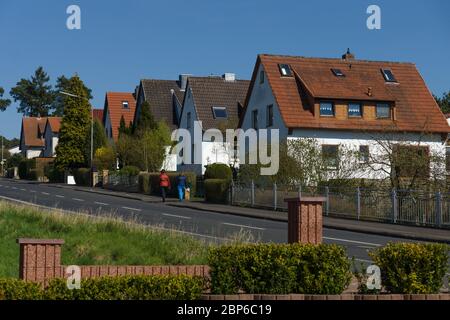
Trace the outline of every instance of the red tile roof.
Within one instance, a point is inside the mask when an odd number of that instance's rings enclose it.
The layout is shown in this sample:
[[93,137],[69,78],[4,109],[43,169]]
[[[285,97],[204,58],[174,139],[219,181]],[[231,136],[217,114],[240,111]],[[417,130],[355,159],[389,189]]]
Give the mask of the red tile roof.
[[[120,121],[123,115],[127,127],[133,120],[135,111],[136,103],[135,99],[132,93],[118,92],[107,92],[105,102],[104,115],[108,114],[109,115],[112,127],[112,131],[114,140],[118,140]],[[126,109],[122,107],[122,102],[127,100],[129,108]]]
[[102,123],[103,123],[103,109],[93,109],[93,118],[96,119]]
[[44,147],[45,142],[43,138],[43,134],[44,132],[47,119],[46,117],[23,117],[22,120],[21,143],[28,147]]
[[53,133],[59,133],[61,125],[61,122],[62,118],[60,117],[48,117],[47,119],[47,123],[49,124],[51,129]]
[[[407,63],[355,60],[297,57],[262,54],[258,56],[246,102],[248,104],[249,95],[256,77],[256,73],[260,64],[264,66],[268,82],[271,87],[286,127],[291,128],[324,128],[328,129],[379,130],[387,123],[376,120],[360,120],[325,118],[314,117],[312,106],[308,105],[308,96],[314,99],[331,99],[393,102],[396,110],[396,119],[388,125],[394,130],[414,132],[421,131],[440,133],[449,133],[449,127],[443,115],[415,65],[411,63]],[[390,83],[386,82],[381,72],[381,68],[391,69],[398,83]],[[281,77],[278,64],[288,64],[294,73],[294,77]],[[344,73],[346,77],[336,77],[331,71],[332,67],[339,69]],[[366,94],[370,86],[372,95]]]

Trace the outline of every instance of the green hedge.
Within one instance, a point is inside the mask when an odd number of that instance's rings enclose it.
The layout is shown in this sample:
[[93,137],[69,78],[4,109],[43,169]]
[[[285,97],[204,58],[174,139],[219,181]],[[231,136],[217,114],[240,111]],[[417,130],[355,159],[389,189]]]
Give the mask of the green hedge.
[[18,171],[20,179],[30,179],[30,170],[35,169],[36,169],[36,163],[35,159],[23,159],[19,164]]
[[225,179],[229,181],[232,180],[232,171],[230,167],[226,164],[220,163],[216,163],[208,165],[207,164],[204,176],[205,179]]
[[350,262],[347,257],[344,246],[323,244],[319,245],[285,244],[250,244],[248,245],[230,245],[211,248],[209,253],[208,260],[211,270],[211,291],[216,294],[235,294],[242,290],[247,293],[283,294],[294,293],[317,294],[340,294],[346,289],[351,279]]
[[79,168],[74,170],[74,178],[77,185],[86,186],[90,186],[90,179],[91,181],[90,174],[90,168]]
[[[159,177],[160,173],[139,173],[139,192],[147,194],[160,195],[161,193],[159,182]],[[171,184],[172,188],[168,191],[168,196],[172,196],[177,197],[178,193],[176,186],[177,186],[177,178],[180,173],[174,172],[165,172],[169,177]],[[196,193],[197,175],[193,172],[186,172],[182,173],[186,176],[186,183],[191,186],[191,195],[194,195]]]
[[230,180],[224,179],[208,179],[204,181],[205,201],[215,203],[227,203],[228,201],[229,188],[230,184]]
[[119,176],[120,175],[129,176],[136,176],[140,174],[140,170],[138,167],[134,166],[126,166],[124,167],[118,171]]
[[152,276],[135,275],[131,276],[105,277],[86,279],[82,280],[80,289],[68,290],[65,279],[55,279],[51,280],[47,288],[43,289],[37,284],[33,283],[29,283],[16,279],[8,279],[0,280],[0,299],[31,299],[35,300],[39,299],[56,300],[157,300],[191,300],[198,299],[204,291],[206,287],[206,282],[204,278],[200,277],[193,277],[185,275],[158,275]]
[[391,293],[419,294],[432,293],[438,293],[443,284],[443,279],[447,271],[448,256],[449,246],[444,244],[404,243],[389,243],[384,247],[376,249],[369,253],[375,264],[379,266],[381,270],[382,285]]
[[51,183],[63,183],[64,181],[65,173],[64,175],[64,170],[61,170],[55,167],[53,163],[45,166],[44,171],[44,175],[48,178]]

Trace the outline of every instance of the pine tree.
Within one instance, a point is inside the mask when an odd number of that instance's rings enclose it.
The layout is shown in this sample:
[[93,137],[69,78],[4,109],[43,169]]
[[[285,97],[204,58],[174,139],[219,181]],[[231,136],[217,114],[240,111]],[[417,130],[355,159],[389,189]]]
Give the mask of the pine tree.
[[119,130],[119,138],[122,135],[130,135],[132,130],[132,124],[130,121],[130,124],[128,128],[125,122],[125,118],[124,120],[123,114],[120,121]]
[[86,149],[86,136],[90,130],[90,123],[91,119],[90,112],[91,107],[88,99],[89,95],[81,79],[76,74],[67,82],[67,92],[78,97],[64,96],[64,114],[62,120],[59,141],[56,150],[57,157],[56,160],[56,166],[60,169],[81,167],[87,165],[89,161],[86,157],[85,151]]
[[158,128],[158,125],[154,118],[154,117],[150,109],[150,105],[146,100],[141,106],[141,111],[140,116],[138,119],[134,132],[138,134],[139,135],[141,135],[148,130],[153,130]]
[[[53,116],[63,116],[64,112],[64,95],[59,92],[69,92],[70,89],[68,87],[70,79],[66,78],[63,74],[62,76],[58,77],[56,82],[55,89],[55,98],[52,105],[52,109],[54,109]],[[91,89],[84,86],[84,90],[86,91],[88,96],[87,97],[89,100],[92,99]]]

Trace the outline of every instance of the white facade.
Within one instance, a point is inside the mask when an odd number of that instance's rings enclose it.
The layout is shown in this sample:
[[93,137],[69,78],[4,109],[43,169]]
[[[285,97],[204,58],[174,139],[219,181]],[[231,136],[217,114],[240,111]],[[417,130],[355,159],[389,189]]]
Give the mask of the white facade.
[[[261,71],[264,71],[262,63],[260,64],[247,107],[241,123],[241,129],[245,130],[253,128],[253,112],[257,109],[257,125],[258,129],[279,129],[279,133],[280,141],[295,139],[312,138],[316,140],[319,145],[335,145],[344,146],[349,150],[358,151],[360,146],[368,146],[370,154],[380,154],[382,151],[381,141],[386,138],[371,133],[351,130],[298,129],[293,129],[290,131],[285,125],[269,84],[265,76]],[[435,155],[444,157],[446,152],[446,146],[439,134],[430,135],[423,137],[413,133],[407,134],[390,135],[390,143],[400,143],[404,145],[424,146],[428,146],[430,153]],[[386,178],[386,173],[378,170],[375,174],[372,169],[371,172],[354,172],[354,177],[371,179],[380,178]],[[267,106],[273,105],[273,126],[267,126]]]
[[43,152],[43,156],[46,157],[55,157],[56,155],[56,147],[59,141],[58,134],[53,133],[51,129],[47,126],[45,132],[44,136],[45,142],[45,147]]
[[20,152],[20,148],[21,147],[18,146],[8,149],[8,152],[11,154],[9,155],[19,154]]
[[[188,130],[190,132],[191,140],[191,150],[193,155],[198,151],[198,157],[201,158],[201,163],[194,163],[194,156],[191,157],[191,164],[182,163],[177,166],[177,171],[192,171],[199,175],[205,174],[206,167],[204,166],[214,163],[219,163],[230,164],[230,158],[228,152],[229,148],[229,144],[222,142],[212,142],[203,138],[203,134],[197,142],[194,133],[194,121],[199,121],[194,102],[192,91],[188,85],[183,108],[179,128]],[[199,131],[203,132],[202,127]]]

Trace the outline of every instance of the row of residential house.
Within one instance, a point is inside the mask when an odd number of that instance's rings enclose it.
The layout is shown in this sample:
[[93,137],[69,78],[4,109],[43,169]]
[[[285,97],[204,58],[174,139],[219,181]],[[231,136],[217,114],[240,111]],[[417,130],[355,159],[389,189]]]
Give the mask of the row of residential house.
[[[398,135],[408,135],[411,142],[421,140],[421,145],[431,151],[445,155],[449,125],[415,65],[411,63],[358,60],[348,51],[339,59],[259,54],[250,80],[238,80],[233,73],[226,73],[222,76],[212,76],[200,77],[187,74],[180,75],[178,80],[142,79],[134,92],[107,92],[103,110],[95,111],[96,116],[102,120],[108,137],[113,141],[117,141],[120,122],[123,117],[126,124],[138,121],[143,103],[147,101],[156,120],[164,120],[171,129],[181,128],[189,130],[193,137],[194,121],[201,121],[201,129],[219,128],[224,125],[231,128],[254,129],[279,129],[281,140],[291,139],[314,138],[329,152],[337,152],[339,144],[346,144],[362,153],[382,152],[375,141],[385,131]],[[22,123],[21,152],[29,158],[39,156],[54,157],[60,124],[60,118],[25,118]],[[228,152],[219,152],[213,142],[203,141],[201,145],[192,145],[193,149],[200,148],[202,164],[181,165],[182,169],[203,173],[205,164],[229,161]],[[171,163],[169,169],[177,169]],[[422,133],[427,131],[427,136],[423,138]]]

